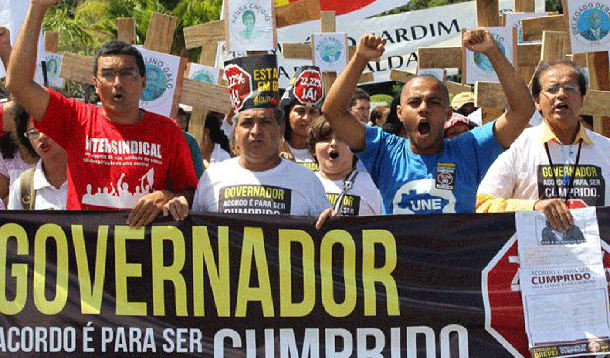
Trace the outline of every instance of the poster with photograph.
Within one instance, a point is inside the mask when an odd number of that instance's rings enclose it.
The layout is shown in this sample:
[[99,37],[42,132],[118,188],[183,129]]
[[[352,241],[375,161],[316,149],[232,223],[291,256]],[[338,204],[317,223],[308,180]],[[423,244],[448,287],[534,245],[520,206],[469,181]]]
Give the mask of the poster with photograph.
[[528,18],[543,17],[549,15],[544,12],[539,13],[531,12],[528,13],[524,12],[517,12],[515,13],[509,13],[503,14],[505,27],[512,29],[513,27],[517,27],[518,32],[517,35],[518,39],[518,43],[540,43],[540,41],[525,41],[523,38],[523,34],[521,20]]
[[347,51],[347,37],[346,33],[317,33],[313,35],[313,46],[314,50],[313,65],[319,67],[322,72],[334,72],[339,73],[346,67],[348,58]]
[[224,7],[226,12],[225,15],[226,31],[228,40],[228,51],[266,51],[273,50],[276,46],[277,41],[275,33],[275,24],[274,5],[273,0],[225,0]]
[[543,214],[536,212],[517,212],[516,217],[519,263],[519,279],[524,311],[524,320],[531,356],[536,357],[568,357],[586,355],[604,355],[610,352],[610,311],[606,275],[603,263],[600,235],[595,207],[571,210],[574,225],[567,230],[555,230]]
[[46,52],[46,65],[48,85],[49,87],[58,88],[63,88],[64,83],[62,78],[60,76],[61,67],[63,56],[59,54],[51,53]]
[[567,14],[572,54],[602,51],[608,51],[610,44],[610,3],[606,1],[574,0],[567,0],[567,9],[563,10]]
[[224,73],[229,89],[233,110],[238,111],[253,108],[267,108],[279,105],[279,84],[278,80],[279,74],[276,55],[260,55],[237,58],[225,62]]
[[206,83],[215,84],[219,84],[220,80],[221,72],[219,68],[204,65],[193,63],[191,63],[189,72],[188,79]]
[[143,56],[146,67],[146,72],[147,84],[140,100],[140,108],[166,116],[170,116],[173,106],[175,90],[180,67],[180,57],[148,50],[138,47]]
[[[464,83],[473,84],[478,81],[489,82],[499,82],[498,78],[494,70],[491,62],[487,56],[479,52],[474,52],[469,50],[464,47],[462,51],[466,52],[463,55],[464,63]],[[515,57],[514,52],[516,49],[516,37],[515,35],[516,29],[511,29],[504,27],[489,27],[487,28],[493,37],[497,45],[506,57],[512,64]]]
[[417,76],[421,76],[425,75],[434,77],[440,81],[443,82],[447,81],[446,80],[446,76],[447,72],[446,69],[442,68],[419,68],[417,71]]

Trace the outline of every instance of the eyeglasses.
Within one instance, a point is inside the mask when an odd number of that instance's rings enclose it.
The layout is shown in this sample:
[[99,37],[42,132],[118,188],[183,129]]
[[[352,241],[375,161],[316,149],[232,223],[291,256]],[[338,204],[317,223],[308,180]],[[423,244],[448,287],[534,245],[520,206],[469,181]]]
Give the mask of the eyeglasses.
[[137,69],[131,68],[121,69],[117,70],[109,69],[103,69],[98,76],[104,80],[108,82],[113,82],[117,76],[122,80],[129,81],[133,81],[139,77],[139,73]]
[[563,85],[559,84],[552,84],[548,86],[543,88],[544,91],[551,94],[557,94],[562,87],[565,93],[575,93],[579,90],[579,86],[575,84],[572,84],[568,83]]
[[24,136],[29,139],[35,139],[39,137],[41,133],[39,132],[34,128],[32,128],[24,133]]

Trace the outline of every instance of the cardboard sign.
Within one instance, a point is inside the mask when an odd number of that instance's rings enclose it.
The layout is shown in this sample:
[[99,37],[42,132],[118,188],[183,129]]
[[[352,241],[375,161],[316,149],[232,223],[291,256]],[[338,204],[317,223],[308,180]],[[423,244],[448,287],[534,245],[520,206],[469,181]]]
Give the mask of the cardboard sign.
[[317,33],[313,35],[313,45],[314,51],[313,64],[319,67],[322,72],[334,72],[339,73],[347,66],[347,38],[346,33]]
[[219,84],[220,80],[220,70],[219,68],[193,63],[190,66],[190,70],[188,75],[188,79],[212,84]]
[[147,85],[140,99],[140,108],[166,116],[170,116],[173,105],[174,96],[180,65],[180,57],[152,51],[140,47],[138,48],[143,55],[146,68]]
[[[465,83],[472,84],[479,81],[494,82],[499,82],[498,78],[488,57],[481,53],[468,50],[464,47],[465,55],[463,58],[465,62],[464,70],[464,74]],[[493,37],[497,45],[506,57],[509,62],[513,63],[514,53],[516,47],[516,36],[514,36],[515,29],[510,29],[503,27],[490,27],[487,28]]]
[[265,108],[274,107],[279,105],[279,96],[277,59],[275,55],[258,55],[238,58],[225,62],[225,75],[230,91],[230,95],[233,109],[237,111],[254,108]]
[[603,51],[608,51],[610,43],[610,4],[606,1],[576,0],[569,0],[567,3],[567,9],[563,9],[568,16],[568,23],[572,53],[581,53]]
[[228,38],[229,51],[262,51],[273,50],[276,44],[275,33],[275,21],[273,0],[225,0],[224,8],[226,9],[225,15]]

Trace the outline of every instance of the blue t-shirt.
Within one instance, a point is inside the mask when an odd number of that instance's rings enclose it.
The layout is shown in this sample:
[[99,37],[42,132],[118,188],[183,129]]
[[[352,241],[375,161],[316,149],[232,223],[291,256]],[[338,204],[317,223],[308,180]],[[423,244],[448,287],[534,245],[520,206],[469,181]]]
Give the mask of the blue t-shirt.
[[410,141],[384,132],[378,127],[366,127],[366,149],[356,154],[362,161],[382,195],[385,214],[427,214],[450,213],[475,213],[476,191],[488,168],[503,150],[493,133],[494,121],[451,139],[445,139],[442,151],[438,153],[429,155],[414,154],[410,147]]

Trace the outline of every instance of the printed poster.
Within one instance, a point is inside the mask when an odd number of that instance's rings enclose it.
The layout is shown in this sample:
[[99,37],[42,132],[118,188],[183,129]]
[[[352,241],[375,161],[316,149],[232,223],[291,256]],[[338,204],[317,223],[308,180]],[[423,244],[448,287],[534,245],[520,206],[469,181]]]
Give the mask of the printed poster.
[[583,0],[567,0],[567,8],[563,10],[568,16],[568,21],[572,53],[581,53],[601,51],[608,51],[610,43],[610,36],[607,35],[610,31],[610,2],[601,0],[597,1]]
[[346,33],[317,33],[313,35],[313,42],[314,54],[313,65],[319,67],[322,72],[333,72],[340,73],[346,67],[348,58],[347,55],[347,37]]
[[[494,70],[491,62],[487,56],[479,52],[473,52],[463,47],[465,62],[465,83],[472,84],[479,81],[490,82],[499,82],[498,78]],[[487,28],[493,37],[497,45],[509,61],[513,64],[514,52],[516,48],[515,39],[513,35],[513,29],[502,27],[491,27]]]
[[238,58],[225,62],[224,73],[229,89],[232,106],[235,111],[251,108],[265,108],[279,105],[279,90],[277,60],[275,55],[258,55]]
[[274,4],[273,0],[225,0],[225,8],[227,12],[225,18],[227,26],[228,42],[229,51],[266,51],[275,49],[276,38],[274,32],[275,27]]
[[542,17],[547,16],[547,13],[533,12],[528,13],[522,12],[516,13],[507,13],[503,15],[505,20],[505,27],[510,28],[517,27],[518,31],[518,43],[536,43],[541,41],[524,41],[523,36],[522,25],[521,20],[528,18]]
[[193,63],[191,63],[189,72],[188,77],[191,80],[218,85],[220,81],[221,72],[219,68],[204,65]]
[[147,84],[140,100],[140,108],[165,116],[170,116],[173,106],[175,89],[179,73],[180,61],[180,57],[148,50],[142,47],[138,47],[143,56],[146,67],[146,72]]
[[520,212],[516,214],[516,220],[520,268],[519,275],[525,319],[525,327],[531,354],[535,357],[565,357],[587,355],[601,355],[610,352],[610,312],[606,276],[602,258],[601,242],[595,208],[591,207],[572,211],[574,225],[566,231],[559,231],[552,228],[544,215],[536,212]]
[[46,60],[47,78],[49,87],[59,88],[63,88],[64,83],[62,78],[60,76],[61,67],[63,56],[59,54],[51,53],[46,52]]

